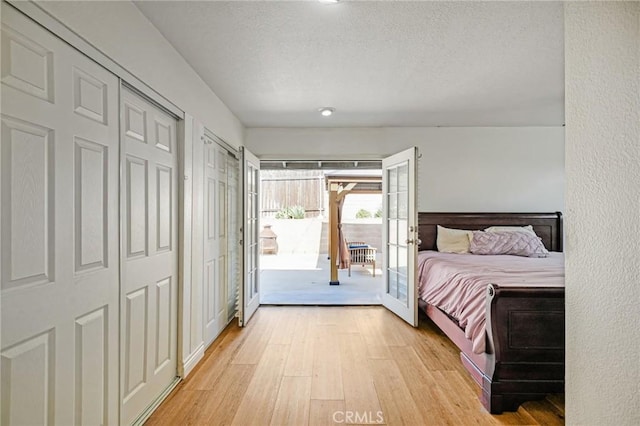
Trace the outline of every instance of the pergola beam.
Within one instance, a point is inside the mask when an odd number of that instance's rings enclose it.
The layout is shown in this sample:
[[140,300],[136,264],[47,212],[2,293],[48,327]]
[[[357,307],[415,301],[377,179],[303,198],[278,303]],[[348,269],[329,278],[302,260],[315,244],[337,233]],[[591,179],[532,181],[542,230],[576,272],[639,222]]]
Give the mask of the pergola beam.
[[342,187],[340,184],[337,195],[337,201],[339,201],[355,188],[355,186],[358,184],[354,182],[350,182],[352,183],[348,183],[346,187]]
[[327,189],[329,193],[328,237],[328,249],[330,265],[330,285],[339,285],[338,272],[339,233],[338,224],[338,207],[342,199],[349,193],[379,193],[382,191],[376,188],[381,185],[381,176],[334,175],[333,175],[326,177]]
[[340,185],[336,183],[331,183],[329,190],[329,219],[328,223],[329,231],[329,243],[330,277],[329,285],[339,285],[337,262],[336,264],[338,245],[338,212],[337,208],[338,204],[338,192],[340,188]]
[[338,272],[339,235],[338,224],[338,208],[341,200],[356,187],[357,183],[352,182],[343,187],[341,183],[330,183],[329,205],[330,213],[328,227],[329,225],[330,247],[330,265],[331,269],[330,280],[330,285],[339,285]]

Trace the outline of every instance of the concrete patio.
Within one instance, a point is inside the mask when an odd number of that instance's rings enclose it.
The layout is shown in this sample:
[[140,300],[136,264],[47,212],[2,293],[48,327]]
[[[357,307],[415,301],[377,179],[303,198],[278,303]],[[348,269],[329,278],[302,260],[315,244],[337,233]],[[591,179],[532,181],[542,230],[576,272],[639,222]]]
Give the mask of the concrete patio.
[[284,305],[377,305],[381,304],[383,288],[380,253],[377,257],[375,277],[373,277],[371,264],[364,267],[360,265],[352,265],[350,278],[347,269],[339,270],[339,279],[340,285],[329,285],[330,273],[330,265],[326,254],[309,253],[305,254],[282,253],[277,255],[260,255],[260,266],[261,304]]

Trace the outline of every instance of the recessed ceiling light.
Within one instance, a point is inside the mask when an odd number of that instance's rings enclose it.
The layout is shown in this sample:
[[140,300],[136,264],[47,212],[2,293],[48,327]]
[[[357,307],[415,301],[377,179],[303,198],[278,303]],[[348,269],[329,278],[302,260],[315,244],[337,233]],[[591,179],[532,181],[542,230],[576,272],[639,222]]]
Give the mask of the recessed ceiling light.
[[330,116],[334,113],[335,109],[331,107],[322,107],[324,108],[320,108],[319,111],[320,112],[322,116],[326,117]]
[[341,0],[317,0],[320,2],[326,4],[334,4],[339,2]]

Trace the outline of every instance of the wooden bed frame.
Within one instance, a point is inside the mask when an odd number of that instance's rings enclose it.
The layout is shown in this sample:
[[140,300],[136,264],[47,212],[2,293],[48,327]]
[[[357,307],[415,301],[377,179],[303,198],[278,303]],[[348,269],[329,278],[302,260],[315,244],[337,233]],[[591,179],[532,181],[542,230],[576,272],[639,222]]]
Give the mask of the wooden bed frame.
[[[549,393],[564,392],[564,288],[502,288],[497,285],[490,285],[487,290],[487,313],[486,324],[487,338],[486,353],[480,354],[473,353],[471,341],[467,339],[456,321],[440,310],[419,299],[419,304],[429,317],[460,349],[462,363],[482,390],[480,398],[485,408],[490,412],[516,411],[520,404],[528,400],[542,399]],[[479,230],[491,226],[521,226],[532,225],[537,235],[541,237],[546,248],[552,251],[562,251],[563,234],[561,213],[418,213],[420,243],[419,250],[436,250],[437,225],[458,229]]]

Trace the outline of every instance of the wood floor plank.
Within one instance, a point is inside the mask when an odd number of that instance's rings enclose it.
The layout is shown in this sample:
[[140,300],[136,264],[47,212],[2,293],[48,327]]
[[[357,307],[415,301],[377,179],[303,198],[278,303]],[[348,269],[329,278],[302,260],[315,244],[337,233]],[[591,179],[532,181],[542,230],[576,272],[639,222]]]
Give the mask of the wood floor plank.
[[203,359],[185,381],[185,390],[212,390],[219,378],[224,372],[251,330],[244,330],[235,323],[229,325],[216,341],[214,342],[206,353]]
[[189,397],[189,392],[184,390],[184,386],[181,382],[176,388],[155,411],[150,417],[145,424],[148,425],[159,425],[166,424],[164,420],[172,420],[178,410]]
[[295,314],[292,319],[290,315],[289,317],[294,323],[293,335],[291,338],[291,342],[300,342],[313,337],[311,328],[315,325],[316,314],[317,308],[306,307],[293,310]]
[[461,420],[455,413],[451,413],[445,407],[442,394],[438,390],[438,382],[427,368],[426,368],[413,347],[409,346],[405,347],[397,347],[391,348],[393,358],[401,373],[415,403],[423,418],[430,419],[438,424],[447,425],[455,425],[460,424]]
[[327,399],[331,400],[344,399],[341,359],[337,334],[339,329],[337,325],[327,325],[321,324],[314,327],[315,338],[314,347],[315,345],[314,358],[312,372],[312,384],[311,399]]
[[300,317],[294,329],[292,340],[284,372],[284,376],[304,376],[311,377],[313,372],[313,367],[315,348],[316,337],[314,331],[315,325],[310,321],[308,316],[304,317]]
[[364,312],[366,312],[367,308],[353,307],[347,307],[343,308],[339,308],[333,312],[333,317],[335,318],[336,324],[340,326],[340,333],[359,333],[357,322],[357,318]]
[[311,377],[285,377],[282,378],[271,421],[271,426],[282,426],[287,425],[296,426],[307,425],[309,422],[309,415],[311,391]]
[[446,370],[451,371],[461,367],[460,356],[460,351],[442,332],[433,330],[436,326],[425,316],[424,321],[420,322],[416,335],[412,343],[424,364],[431,370],[441,371]]
[[255,315],[259,315],[258,317],[254,317],[249,324],[250,330],[245,340],[236,353],[231,362],[233,364],[257,364],[261,357],[270,339],[275,324],[281,311],[273,307],[260,307]]
[[146,425],[168,425],[185,424],[202,425],[207,424],[230,425],[242,397],[248,386],[256,366],[252,365],[231,365],[224,373],[214,390],[210,391],[200,390],[191,391],[178,388],[161,406],[146,423]]
[[363,311],[356,319],[356,324],[361,335],[366,345],[367,353],[368,358],[375,359],[390,359],[391,357],[388,347],[382,340],[379,332],[379,328],[384,320],[382,317],[374,317],[369,311]]
[[545,399],[555,407],[556,411],[562,415],[564,417],[565,413],[564,409],[565,405],[565,401],[564,394],[550,394],[552,395],[548,395]]
[[318,400],[312,399],[310,403],[309,426],[334,426],[337,424],[344,422],[345,404],[344,400]]
[[504,412],[501,414],[492,416],[495,424],[500,425],[517,425],[538,426],[539,424],[536,420],[523,409],[519,408],[517,412]]
[[295,326],[300,316],[299,312],[294,308],[289,312],[280,308],[269,308],[275,310],[276,310],[277,316],[275,319],[275,323],[272,330],[270,338],[268,342],[270,344],[291,344],[292,339],[294,334]]
[[264,351],[251,380],[238,408],[232,423],[239,426],[268,424],[272,416],[281,381],[285,363],[289,349],[289,345],[267,345]]
[[459,373],[453,371],[433,371],[432,373],[436,385],[433,390],[437,393],[443,408],[447,412],[449,416],[459,418],[461,421],[466,419],[465,415],[467,411],[475,409],[480,410],[484,410],[481,406],[477,394],[470,394],[469,389],[456,389],[451,383],[447,382],[452,376]]
[[335,315],[335,313],[340,308],[332,307],[328,307],[321,309],[314,309],[315,319],[315,325],[324,326],[331,325],[335,326],[339,324]]
[[428,424],[428,419],[424,419],[420,411],[416,405],[396,363],[392,360],[369,360],[372,370],[375,385],[382,409],[385,423],[391,425],[399,424],[412,425],[419,425]]
[[202,419],[201,424],[220,425],[230,425],[255,372],[256,365],[244,364],[229,365],[215,387],[210,391],[205,391],[206,395],[205,403],[206,407],[203,411],[202,415],[198,420]]
[[559,425],[564,423],[564,400],[562,395],[551,395],[546,400],[528,402],[519,407],[517,412],[491,416],[481,405],[477,397],[479,389],[460,362],[457,348],[429,322],[423,321],[418,329],[408,328],[394,315],[382,308],[368,307],[349,308],[331,307],[261,307],[247,327],[241,329],[232,323],[207,350],[204,357],[187,380],[179,384],[147,421],[147,425],[267,425],[271,424],[328,425],[363,422],[376,423],[378,409],[387,424],[430,425]]
[[368,361],[365,343],[360,334],[353,334],[345,333],[340,336],[340,345],[342,366],[343,386],[345,405],[347,411],[373,413],[381,412],[381,408]]
[[406,333],[408,330],[412,330],[410,326],[393,314],[388,311],[376,311],[372,311],[374,317],[376,316],[380,317],[379,322],[379,331],[380,337],[387,346],[405,346],[409,343],[405,339]]
[[437,348],[432,348],[432,343],[427,339],[416,339],[412,344],[412,346],[425,366],[429,371],[436,371],[451,370],[453,367],[453,363],[440,359],[437,353]]
[[529,401],[524,403],[523,406],[527,413],[533,417],[539,424],[547,426],[564,425],[565,422],[564,415],[558,411],[552,406],[551,410],[548,408],[550,404],[546,401],[542,400],[540,401]]

